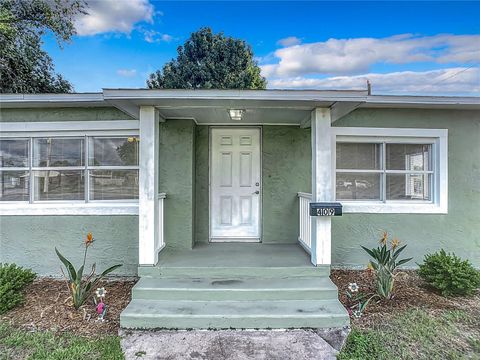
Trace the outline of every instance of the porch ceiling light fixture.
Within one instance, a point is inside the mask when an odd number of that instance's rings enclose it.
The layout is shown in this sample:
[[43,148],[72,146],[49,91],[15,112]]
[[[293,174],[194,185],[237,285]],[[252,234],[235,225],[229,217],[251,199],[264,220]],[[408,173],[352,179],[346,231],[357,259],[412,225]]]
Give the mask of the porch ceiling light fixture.
[[244,115],[245,110],[241,109],[230,109],[228,110],[231,120],[237,121],[241,121],[242,119],[243,113]]

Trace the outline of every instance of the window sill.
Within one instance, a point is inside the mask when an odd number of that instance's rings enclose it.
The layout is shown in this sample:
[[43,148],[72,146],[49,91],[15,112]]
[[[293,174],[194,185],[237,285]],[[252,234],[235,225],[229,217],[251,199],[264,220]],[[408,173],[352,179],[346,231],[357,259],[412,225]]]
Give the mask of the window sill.
[[448,214],[448,208],[446,205],[442,206],[438,204],[404,203],[383,203],[361,202],[344,202],[340,201],[343,206],[343,213],[365,213],[388,214]]
[[43,204],[0,204],[0,216],[21,216],[54,215],[58,216],[69,215],[138,215],[138,203],[79,203],[75,204],[49,203]]

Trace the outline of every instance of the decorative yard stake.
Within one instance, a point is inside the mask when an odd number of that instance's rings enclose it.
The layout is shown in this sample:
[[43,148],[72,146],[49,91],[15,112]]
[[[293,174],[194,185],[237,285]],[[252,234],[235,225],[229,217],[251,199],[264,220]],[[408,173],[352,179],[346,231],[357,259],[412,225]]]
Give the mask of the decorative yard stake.
[[98,317],[97,321],[103,322],[105,321],[105,317],[107,310],[107,306],[104,302],[104,299],[106,295],[107,291],[102,287],[103,288],[98,288],[95,292],[97,298],[99,298],[99,302],[97,303],[96,299],[94,299],[96,304],[96,311],[98,315]]

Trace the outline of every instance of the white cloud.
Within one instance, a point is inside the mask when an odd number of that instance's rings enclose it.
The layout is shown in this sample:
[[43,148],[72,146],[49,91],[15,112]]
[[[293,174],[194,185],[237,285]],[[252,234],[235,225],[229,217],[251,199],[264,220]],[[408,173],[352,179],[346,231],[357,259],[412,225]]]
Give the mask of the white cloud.
[[158,32],[154,30],[144,30],[143,32],[145,41],[150,42],[148,43],[163,42],[170,42],[174,40],[174,37],[168,34]]
[[321,79],[317,78],[297,77],[269,80],[269,88],[298,89],[366,89],[366,80],[368,79],[372,84],[372,90],[374,94],[459,94],[480,95],[480,68],[476,67],[459,67],[419,72],[409,71],[395,72],[382,74],[378,73],[370,73],[362,75],[329,77]]
[[88,0],[88,14],[78,18],[76,22],[76,27],[78,35],[93,35],[101,33],[114,32],[129,34],[133,29],[135,24],[141,22],[153,23],[153,18],[155,14],[154,6],[147,0]]
[[133,77],[137,75],[137,70],[135,69],[118,69],[117,72],[118,75],[125,77]]
[[291,37],[288,37],[278,40],[277,43],[278,44],[285,47],[297,45],[301,43],[301,39],[298,39],[300,38],[293,36],[289,36]]
[[262,65],[262,74],[267,77],[288,77],[319,73],[324,74],[358,74],[368,71],[372,65],[380,63],[402,64],[419,62],[450,63],[480,62],[480,35],[454,35],[444,34],[432,36],[415,36],[411,34],[405,34],[384,38],[330,39],[324,42],[310,43],[290,46],[276,50],[274,54],[277,62]]

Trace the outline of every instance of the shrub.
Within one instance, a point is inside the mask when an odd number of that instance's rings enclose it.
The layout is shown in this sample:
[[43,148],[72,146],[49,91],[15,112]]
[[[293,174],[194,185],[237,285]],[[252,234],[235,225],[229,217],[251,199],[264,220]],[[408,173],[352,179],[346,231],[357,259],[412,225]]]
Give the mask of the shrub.
[[36,274],[29,269],[25,269],[14,264],[0,264],[0,314],[3,314],[17,305],[23,302],[24,297],[21,291],[25,286],[33,282],[36,276]]
[[442,248],[440,251],[432,254],[426,254],[423,264],[419,264],[419,275],[434,288],[440,291],[443,296],[448,296],[469,295],[473,293],[476,288],[480,287],[480,274],[472,265],[468,260],[463,260],[454,254],[447,254]]

